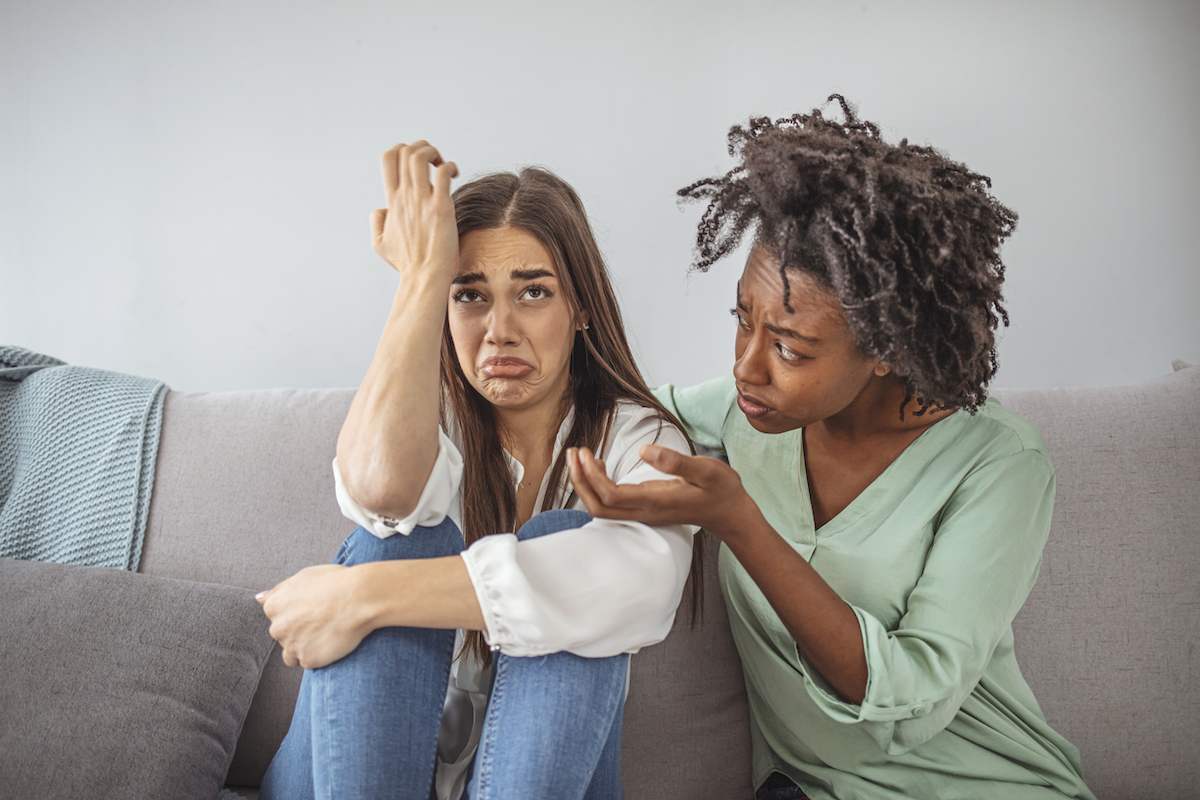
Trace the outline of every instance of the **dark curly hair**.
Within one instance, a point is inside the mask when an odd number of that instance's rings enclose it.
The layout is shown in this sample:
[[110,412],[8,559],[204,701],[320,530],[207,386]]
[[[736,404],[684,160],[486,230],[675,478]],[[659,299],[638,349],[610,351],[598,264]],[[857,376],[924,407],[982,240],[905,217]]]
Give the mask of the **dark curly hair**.
[[791,312],[788,268],[812,275],[839,299],[853,338],[864,355],[887,362],[908,388],[902,407],[915,397],[921,414],[930,408],[961,407],[973,412],[987,397],[986,386],[996,372],[995,330],[999,322],[1009,325],[1000,290],[1005,275],[998,248],[1016,227],[1017,215],[990,195],[991,181],[930,147],[885,143],[876,124],[861,120],[842,95],[834,94],[845,120],[841,123],[824,117],[820,109],[773,121],[763,116],[729,129],[728,150],[742,162],[722,177],[701,180],[678,191],[686,200],[711,199],[698,228],[693,269],[704,271],[738,246],[747,231],[753,229],[755,246],[767,248],[778,260],[784,283],[783,305]]

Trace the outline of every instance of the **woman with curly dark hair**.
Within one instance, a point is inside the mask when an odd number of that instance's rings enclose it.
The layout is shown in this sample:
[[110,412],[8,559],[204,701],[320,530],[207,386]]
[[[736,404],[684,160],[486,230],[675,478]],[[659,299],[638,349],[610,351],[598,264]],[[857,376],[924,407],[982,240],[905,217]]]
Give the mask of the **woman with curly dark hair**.
[[698,231],[696,268],[705,270],[752,232],[754,245],[737,288],[734,375],[686,389],[664,386],[656,392],[697,443],[726,455],[729,463],[646,447],[642,458],[677,479],[616,487],[584,447],[569,454],[572,480],[592,516],[702,525],[721,540],[720,578],[744,671],[752,716],[753,775],[759,798],[1093,798],[1081,777],[1078,750],[1049,727],[1015,660],[1011,623],[1035,581],[1050,524],[1055,482],[1043,440],[1031,426],[986,396],[996,369],[995,328],[1003,320],[1001,242],[1014,231],[1017,216],[989,194],[991,181],[929,147],[888,143],[837,94],[845,121],[828,120],[819,110],[773,122],[763,117],[729,131],[729,149],[741,163],[723,177],[703,180],[679,191],[684,198],[710,200]]

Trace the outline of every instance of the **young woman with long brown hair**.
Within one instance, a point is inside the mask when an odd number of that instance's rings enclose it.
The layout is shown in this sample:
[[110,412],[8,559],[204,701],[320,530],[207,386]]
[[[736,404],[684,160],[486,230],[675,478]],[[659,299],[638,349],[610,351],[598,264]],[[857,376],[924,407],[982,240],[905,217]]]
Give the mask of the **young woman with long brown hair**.
[[1037,577],[1054,499],[1054,474],[1042,439],[1031,426],[986,396],[996,368],[995,329],[1003,319],[1001,243],[1015,228],[1016,215],[990,195],[990,181],[929,147],[888,143],[837,94],[844,120],[826,119],[819,110],[775,121],[761,117],[729,131],[729,152],[741,158],[733,171],[681,189],[681,196],[710,200],[697,236],[697,267],[704,270],[750,234],[754,243],[738,284],[733,374],[690,388],[661,387],[656,392],[696,442],[726,455],[729,463],[649,446],[643,456],[675,479],[616,486],[586,449],[569,453],[572,482],[595,517],[701,525],[721,540],[720,579],[751,702],[753,778],[758,800],[901,800],[905,798],[992,798],[999,800],[1093,798],[1081,777],[1078,751],[1048,725],[1015,660],[1011,623]]
[[308,568],[260,596],[286,663],[306,667],[292,727],[264,779],[262,798],[524,798],[618,799],[621,715],[629,654],[667,636],[691,566],[693,526],[590,520],[567,481],[565,450],[582,445],[604,453],[613,482],[630,483],[665,477],[637,455],[645,443],[690,448],[673,418],[647,389],[628,347],[619,309],[581,203],[569,185],[542,169],[486,176],[449,193],[456,167],[424,141],[391,149],[382,157],[387,206],[372,217],[375,249],[401,276],[391,314],[339,437],[334,473],[340,507],[361,526],[345,541],[334,565]]

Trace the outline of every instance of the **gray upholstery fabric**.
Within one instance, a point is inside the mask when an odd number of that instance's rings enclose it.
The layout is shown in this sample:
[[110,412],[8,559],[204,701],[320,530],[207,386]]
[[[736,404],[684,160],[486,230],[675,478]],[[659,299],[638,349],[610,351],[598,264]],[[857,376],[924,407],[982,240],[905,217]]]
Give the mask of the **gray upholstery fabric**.
[[629,694],[626,702],[622,747],[622,779],[629,800],[671,797],[686,798],[749,798],[751,782],[749,716],[744,682],[717,576],[717,553],[720,542],[704,532],[704,595],[699,627],[693,627],[689,601],[682,604],[672,631],[666,640],[632,656]]
[[1200,640],[1200,368],[1191,368],[1146,383],[1127,387],[997,393],[1001,402],[1036,426],[1044,436],[1058,479],[1053,524],[1038,583],[1014,624],[1015,646],[1022,668],[1050,723],[1081,750],[1085,779],[1099,797],[1146,799],[1194,797],[1200,790],[1200,701],[1196,645]]
[[224,586],[158,579],[118,570],[9,560],[0,560],[0,720],[0,796],[33,800],[94,800],[98,798],[191,798],[213,800],[222,785],[247,708],[273,643],[252,593]]
[[[257,590],[268,588],[305,567],[331,561],[339,544],[355,527],[340,514],[334,494],[331,467],[337,436],[354,391],[344,390],[276,390],[217,393],[169,393],[165,403],[155,490],[151,504],[140,571],[146,574],[228,584]],[[277,649],[270,657],[259,690],[250,709],[228,780],[233,785],[256,786],[287,731],[302,671],[284,666]]]

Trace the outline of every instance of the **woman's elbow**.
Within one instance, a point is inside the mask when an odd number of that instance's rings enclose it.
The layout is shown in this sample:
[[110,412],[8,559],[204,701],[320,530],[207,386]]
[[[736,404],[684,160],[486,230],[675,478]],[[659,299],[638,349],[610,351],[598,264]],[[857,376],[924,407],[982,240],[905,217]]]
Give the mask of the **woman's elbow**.
[[421,487],[413,487],[401,476],[388,475],[382,470],[365,466],[351,457],[343,461],[339,453],[338,469],[344,488],[355,503],[372,514],[391,519],[403,519],[413,513],[419,501]]

